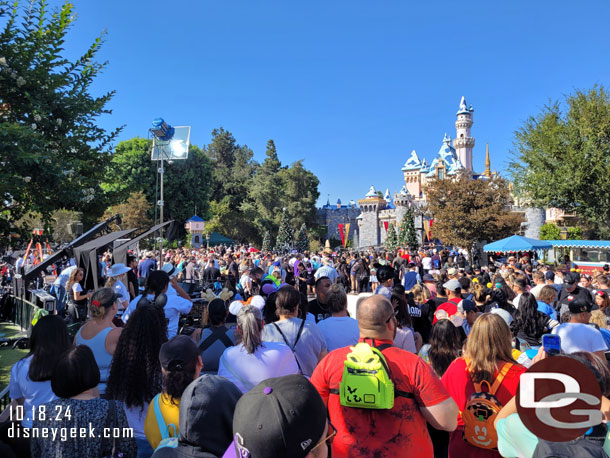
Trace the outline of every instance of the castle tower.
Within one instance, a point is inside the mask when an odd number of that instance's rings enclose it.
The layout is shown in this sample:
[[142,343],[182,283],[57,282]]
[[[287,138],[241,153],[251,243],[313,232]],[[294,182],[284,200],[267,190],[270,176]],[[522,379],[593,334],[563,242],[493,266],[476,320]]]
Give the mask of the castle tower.
[[358,218],[363,217],[358,221],[359,229],[359,247],[379,246],[381,242],[381,229],[379,219],[379,211],[384,209],[387,203],[384,198],[379,197],[374,187],[372,185],[369,191],[366,195],[364,199],[360,199],[358,202],[361,212]]
[[465,168],[471,173],[473,172],[472,159],[472,150],[475,144],[475,139],[471,135],[471,127],[473,123],[473,114],[474,110],[472,106],[468,107],[464,96],[462,96],[457,114],[457,119],[455,123],[456,129],[456,137],[453,144],[459,159]]
[[492,177],[491,176],[491,168],[490,170],[491,165],[489,151],[489,146],[487,141],[486,146],[486,152],[485,169],[484,176],[488,178]]

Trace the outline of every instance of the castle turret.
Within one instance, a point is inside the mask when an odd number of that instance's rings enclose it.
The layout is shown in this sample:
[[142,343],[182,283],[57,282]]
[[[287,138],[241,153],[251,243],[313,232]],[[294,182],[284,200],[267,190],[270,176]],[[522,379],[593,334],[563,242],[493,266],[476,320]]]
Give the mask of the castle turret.
[[462,96],[457,114],[457,119],[455,123],[456,129],[456,137],[453,143],[458,158],[464,167],[471,173],[473,172],[472,159],[472,150],[475,144],[475,139],[471,135],[471,128],[473,124],[473,114],[474,110],[471,106],[467,106],[464,95]]
[[384,198],[379,197],[374,187],[372,185],[365,198],[358,201],[362,219],[358,221],[359,229],[359,247],[379,246],[381,242],[381,238],[379,216],[379,212],[385,208],[387,204]]

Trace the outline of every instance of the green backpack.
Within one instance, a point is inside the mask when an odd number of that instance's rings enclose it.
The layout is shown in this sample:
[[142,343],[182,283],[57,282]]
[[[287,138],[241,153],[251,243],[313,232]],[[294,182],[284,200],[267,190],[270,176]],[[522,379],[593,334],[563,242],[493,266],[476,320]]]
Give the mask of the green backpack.
[[396,395],[408,398],[414,398],[414,394],[395,390],[388,365],[382,351],[392,346],[386,343],[377,347],[361,342],[352,348],[345,361],[343,373],[338,392],[341,406],[370,409],[392,409],[394,405],[394,399]]

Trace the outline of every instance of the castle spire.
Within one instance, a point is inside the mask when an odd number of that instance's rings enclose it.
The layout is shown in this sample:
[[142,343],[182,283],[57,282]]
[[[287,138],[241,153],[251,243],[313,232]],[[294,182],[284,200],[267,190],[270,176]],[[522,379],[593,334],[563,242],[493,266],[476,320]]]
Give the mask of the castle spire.
[[484,176],[489,177],[487,178],[491,177],[491,171],[490,169],[491,165],[489,151],[489,146],[487,141],[486,146],[486,152],[485,169]]

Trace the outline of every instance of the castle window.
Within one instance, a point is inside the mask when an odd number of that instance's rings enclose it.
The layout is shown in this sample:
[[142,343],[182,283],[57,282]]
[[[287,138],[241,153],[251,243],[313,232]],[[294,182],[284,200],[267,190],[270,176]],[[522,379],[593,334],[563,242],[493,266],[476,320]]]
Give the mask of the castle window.
[[438,179],[443,180],[444,178],[444,173],[443,169],[440,169],[439,167],[438,172]]

